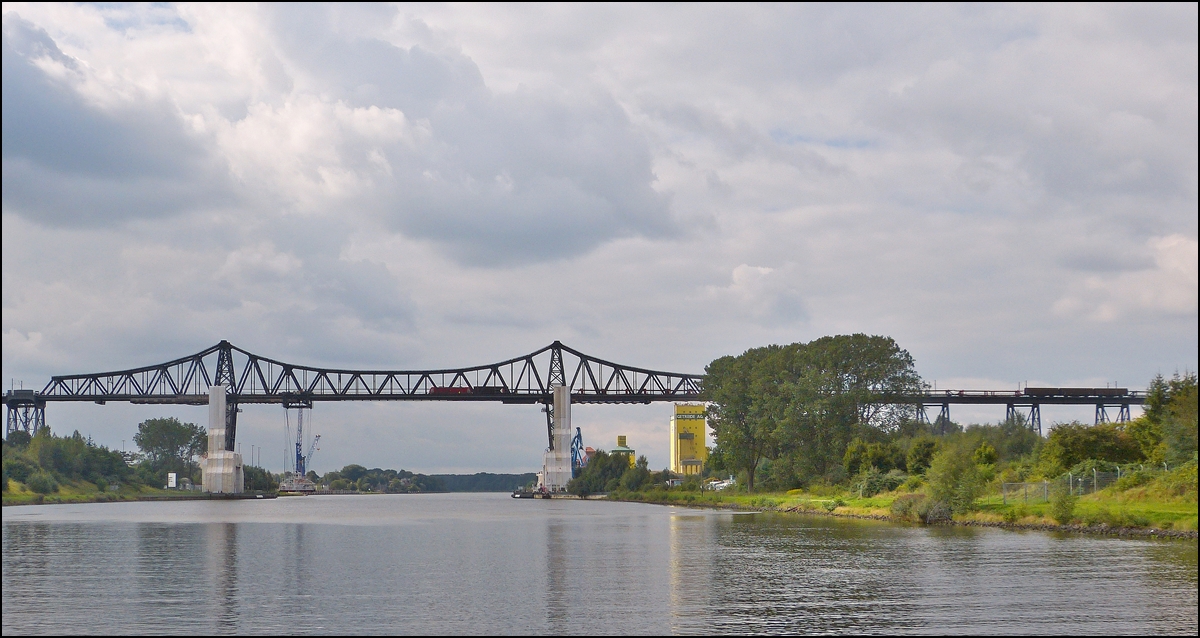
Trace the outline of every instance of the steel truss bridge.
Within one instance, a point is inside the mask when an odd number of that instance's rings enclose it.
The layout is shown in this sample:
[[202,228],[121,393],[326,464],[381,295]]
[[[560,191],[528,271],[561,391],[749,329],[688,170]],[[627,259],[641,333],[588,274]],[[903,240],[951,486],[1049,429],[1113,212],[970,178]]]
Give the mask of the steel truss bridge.
[[223,385],[227,388],[226,450],[234,450],[238,404],[279,404],[285,407],[311,407],[317,401],[495,401],[512,404],[544,404],[549,431],[552,425],[553,387],[563,385],[571,388],[571,403],[649,403],[655,401],[689,401],[699,399],[702,375],[664,372],[618,364],[584,354],[557,341],[530,354],[497,363],[466,368],[427,370],[361,370],[322,368],[298,365],[262,357],[224,341],[195,354],[164,363],[121,371],[52,377],[43,390],[11,390],[5,394],[8,433],[15,430],[34,431],[45,425],[44,409],[47,402],[74,401],[207,405],[210,386]]
[[918,409],[918,421],[929,423],[927,408],[932,407],[941,409],[933,424],[941,426],[943,434],[950,421],[950,404],[983,405],[1006,405],[1006,420],[1011,420],[1027,414],[1026,421],[1028,425],[1042,433],[1041,406],[1045,404],[1060,405],[1091,405],[1095,407],[1095,424],[1110,422],[1108,408],[1117,409],[1116,422],[1126,422],[1130,420],[1130,405],[1143,405],[1146,392],[1129,390],[1125,388],[1039,387],[1028,387],[1023,390],[1010,391],[962,390],[927,391],[897,402],[915,404]]
[[[85,401],[103,404],[111,400],[145,404],[207,405],[209,387],[223,384],[227,389],[226,450],[234,450],[238,404],[277,404],[286,407],[309,407],[321,401],[495,401],[512,404],[543,404],[547,419],[548,435],[553,446],[552,426],[553,386],[570,386],[571,403],[639,403],[700,400],[703,375],[663,372],[614,363],[584,354],[557,341],[532,353],[497,363],[466,368],[427,370],[354,370],[303,366],[265,358],[223,341],[195,354],[164,363],[115,372],[54,376],[42,390],[11,390],[5,393],[7,412],[6,434],[19,430],[34,433],[45,424],[45,407],[48,402]],[[1028,388],[1016,391],[943,390],[880,398],[880,403],[916,405],[918,420],[929,422],[927,407],[941,408],[934,427],[950,424],[950,404],[1006,405],[1008,420],[1027,413],[1026,423],[1041,432],[1041,405],[1095,405],[1095,423],[1109,422],[1108,408],[1118,409],[1116,421],[1128,421],[1131,405],[1143,405],[1146,393],[1119,388]]]

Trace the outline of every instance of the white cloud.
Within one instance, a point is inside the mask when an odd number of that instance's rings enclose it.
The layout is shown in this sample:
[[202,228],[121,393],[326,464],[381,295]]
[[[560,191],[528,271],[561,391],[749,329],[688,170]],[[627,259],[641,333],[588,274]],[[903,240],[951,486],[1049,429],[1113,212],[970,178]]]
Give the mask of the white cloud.
[[1107,276],[1090,276],[1075,284],[1076,288],[1054,304],[1054,311],[1059,315],[1081,317],[1102,322],[1112,322],[1129,316],[1140,317],[1148,315],[1174,315],[1194,318],[1197,314],[1197,276],[1198,246],[1197,240],[1176,234],[1149,240],[1147,243],[1154,253],[1155,267]]
[[[1024,380],[1118,379],[1131,387],[1161,370],[1196,368],[1197,48],[1196,6],[485,5],[97,5],[8,3],[4,6],[3,374],[32,382],[54,374],[126,367],[178,357],[224,339],[265,355],[303,363],[352,367],[437,367],[499,361],[559,340],[610,360],[697,373],[713,358],[757,346],[856,331],[891,335],[913,353],[924,376],[1012,385]],[[536,466],[544,427],[537,414],[385,406],[327,407],[330,445],[319,467],[362,461],[362,440],[388,441],[372,454],[408,459],[419,434],[431,471],[465,464],[453,451],[466,436],[496,457],[491,470]],[[623,433],[651,440],[666,428],[658,409],[623,406],[590,418],[588,441]],[[92,415],[128,438],[130,411]],[[263,412],[246,431],[269,432],[275,420]],[[50,418],[83,418],[82,411],[52,406]],[[338,418],[355,427],[334,446]],[[640,444],[659,468],[666,450]]]

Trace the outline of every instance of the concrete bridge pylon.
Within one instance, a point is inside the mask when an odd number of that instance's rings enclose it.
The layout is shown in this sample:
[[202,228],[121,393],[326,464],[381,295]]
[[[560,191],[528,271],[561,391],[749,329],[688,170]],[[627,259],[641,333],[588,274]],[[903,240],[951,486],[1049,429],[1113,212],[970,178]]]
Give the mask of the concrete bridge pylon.
[[209,416],[208,441],[208,452],[202,460],[203,479],[203,488],[207,493],[230,493],[235,494],[244,492],[244,475],[242,455],[226,449],[228,411],[225,385],[218,384],[210,387],[208,396]]
[[572,435],[571,420],[571,400],[570,387],[563,385],[555,385],[553,390],[552,425],[550,436],[550,447],[545,451],[542,471],[539,482],[539,488],[543,487],[550,492],[564,492],[572,476],[571,439]]

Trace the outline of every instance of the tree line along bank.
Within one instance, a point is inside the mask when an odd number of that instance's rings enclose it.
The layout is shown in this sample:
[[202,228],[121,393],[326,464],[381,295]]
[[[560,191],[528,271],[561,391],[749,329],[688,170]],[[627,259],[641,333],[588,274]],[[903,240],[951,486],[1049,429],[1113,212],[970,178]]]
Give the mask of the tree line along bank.
[[[706,367],[703,391],[714,442],[703,474],[676,488],[667,488],[670,472],[650,472],[643,457],[631,464],[625,459],[590,464],[567,488],[575,493],[620,492],[623,498],[654,491],[670,501],[672,493],[696,495],[705,479],[736,475],[739,493],[824,495],[826,505],[887,495],[886,508],[900,518],[928,520],[987,510],[991,499],[1004,504],[1004,519],[1029,516],[1001,495],[1005,485],[1041,483],[1050,497],[1029,512],[1064,523],[1075,520],[1076,495],[1067,480],[1107,472],[1120,477],[1108,490],[1124,509],[1141,511],[1125,502],[1132,498],[1161,503],[1166,510],[1183,512],[1172,520],[1195,530],[1197,435],[1197,381],[1194,373],[1150,380],[1144,415],[1125,423],[1055,423],[1044,439],[1020,417],[992,424],[934,426],[917,420],[916,406],[885,403],[885,397],[917,393],[927,387],[918,374],[911,355],[888,337],[857,334],[826,337],[807,343],[768,346],[716,359]],[[1110,513],[1113,524],[1122,522],[1118,513]],[[1150,524],[1152,520],[1130,520],[1128,524]]]

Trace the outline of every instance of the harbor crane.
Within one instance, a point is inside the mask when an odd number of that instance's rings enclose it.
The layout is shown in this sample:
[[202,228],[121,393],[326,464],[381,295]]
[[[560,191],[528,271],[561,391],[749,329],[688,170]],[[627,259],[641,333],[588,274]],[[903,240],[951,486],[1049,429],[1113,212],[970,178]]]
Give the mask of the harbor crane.
[[307,467],[313,456],[320,438],[319,434],[315,435],[309,447],[307,455],[304,451],[304,414],[305,408],[301,407],[297,409],[297,421],[295,445],[294,471],[292,476],[282,481],[279,487],[279,492],[288,492],[311,493],[316,491],[316,485],[306,477]]

